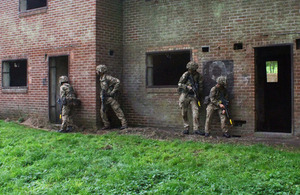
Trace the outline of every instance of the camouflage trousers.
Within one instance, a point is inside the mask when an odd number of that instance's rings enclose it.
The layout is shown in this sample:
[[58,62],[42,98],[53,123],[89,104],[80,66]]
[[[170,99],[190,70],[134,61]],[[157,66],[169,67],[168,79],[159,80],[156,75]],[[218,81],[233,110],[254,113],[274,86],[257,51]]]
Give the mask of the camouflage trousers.
[[71,108],[72,110],[71,106],[67,105],[64,105],[62,108],[62,113],[61,117],[62,116],[61,120],[62,120],[61,128],[62,130],[66,130],[68,126],[72,126],[73,123],[71,115]]
[[[123,126],[127,126],[127,122],[125,118],[125,116],[120,106],[120,105],[114,98],[110,97],[106,99],[106,105],[104,106],[110,105],[118,118],[121,122],[122,127]],[[105,128],[110,126],[110,123],[107,117],[107,115],[105,111],[104,112],[102,107],[101,107],[100,111],[101,117]]]
[[210,124],[212,117],[214,111],[216,110],[218,113],[220,119],[222,132],[225,133],[229,132],[228,131],[228,128],[226,124],[226,117],[223,113],[222,115],[222,109],[218,108],[210,103],[207,107],[206,110],[207,111],[206,116],[205,129],[205,133],[209,133],[210,131]]
[[183,118],[183,121],[184,129],[187,130],[189,129],[188,114],[188,108],[190,104],[191,106],[193,121],[193,130],[199,130],[199,108],[197,102],[197,101],[194,97],[190,97],[183,93],[180,95],[179,102],[179,106],[181,109],[181,114]]

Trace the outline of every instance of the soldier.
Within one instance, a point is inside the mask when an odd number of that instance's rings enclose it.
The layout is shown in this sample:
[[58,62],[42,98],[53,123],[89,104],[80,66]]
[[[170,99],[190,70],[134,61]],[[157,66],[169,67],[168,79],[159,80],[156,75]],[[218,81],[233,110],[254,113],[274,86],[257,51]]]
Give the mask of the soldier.
[[209,137],[210,135],[210,131],[209,127],[213,112],[214,112],[216,109],[220,118],[222,132],[224,137],[229,138],[231,137],[228,132],[228,128],[226,124],[225,107],[223,101],[222,103],[222,99],[228,100],[228,96],[226,86],[226,77],[222,76],[220,76],[217,80],[217,84],[210,90],[210,94],[209,97],[210,101],[206,109],[207,110],[205,126],[205,137]]
[[71,132],[73,129],[73,122],[71,117],[72,107],[73,107],[72,100],[76,99],[76,97],[73,88],[69,83],[68,78],[67,76],[62,76],[59,78],[60,88],[60,97],[59,102],[62,106],[61,113],[61,119],[62,121],[61,128],[59,131],[59,132],[64,133]]
[[184,129],[183,134],[189,134],[188,110],[188,106],[191,105],[193,120],[193,127],[194,133],[199,135],[203,135],[204,134],[199,131],[199,116],[200,98],[202,98],[202,89],[203,91],[202,81],[203,79],[201,74],[197,72],[198,66],[198,64],[192,61],[187,64],[186,68],[188,69],[181,77],[178,83],[178,90],[180,94],[179,101],[179,107],[181,108],[181,112],[183,119]]
[[121,130],[128,128],[127,123],[124,114],[121,108],[120,109],[120,105],[115,98],[117,94],[116,94],[119,89],[120,83],[119,79],[118,79],[106,74],[107,70],[107,69],[106,65],[98,65],[96,68],[97,74],[101,75],[100,76],[100,84],[101,90],[100,94],[101,98],[101,107],[100,112],[101,116],[104,126],[102,130],[110,129],[110,123],[107,117],[106,111],[106,107],[109,103],[118,118],[121,122]]

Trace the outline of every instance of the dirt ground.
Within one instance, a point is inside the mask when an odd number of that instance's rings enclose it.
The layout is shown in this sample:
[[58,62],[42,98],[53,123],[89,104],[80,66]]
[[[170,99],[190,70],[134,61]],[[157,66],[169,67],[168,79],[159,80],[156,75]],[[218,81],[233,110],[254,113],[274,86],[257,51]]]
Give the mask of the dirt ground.
[[[183,135],[181,131],[170,129],[165,129],[149,127],[130,127],[124,130],[115,129],[105,130],[94,130],[88,129],[83,131],[79,129],[76,131],[86,134],[97,134],[102,135],[111,132],[116,132],[119,134],[134,135],[138,135],[147,138],[151,139],[164,140],[173,140],[177,139],[185,141],[197,141],[211,143],[230,143],[246,145],[259,144],[264,144],[266,145],[283,147],[295,149],[300,149],[300,138],[295,136],[286,137],[278,136],[277,137],[271,136],[255,136],[253,135],[237,137],[227,138],[222,137],[221,134],[216,135],[213,132],[211,137],[207,138],[206,137],[193,134],[187,135]],[[50,131],[54,131],[60,127],[58,126],[54,126],[50,124],[42,123],[37,119],[28,119],[21,124],[31,127],[38,128]]]
[[82,133],[87,134],[105,134],[111,132],[116,132],[119,134],[134,135],[138,135],[147,138],[151,139],[164,140],[173,140],[177,139],[185,141],[197,141],[211,143],[231,143],[245,145],[259,144],[263,144],[273,146],[277,146],[296,149],[300,149],[300,137],[290,137],[286,138],[278,137],[267,137],[245,136],[237,137],[225,138],[220,135],[216,135],[212,134],[212,136],[208,138],[201,136],[193,134],[187,135],[183,135],[182,132],[171,130],[173,129],[164,129],[149,127],[135,127],[133,128],[128,128],[124,130],[114,129],[107,130],[89,131],[87,130]]

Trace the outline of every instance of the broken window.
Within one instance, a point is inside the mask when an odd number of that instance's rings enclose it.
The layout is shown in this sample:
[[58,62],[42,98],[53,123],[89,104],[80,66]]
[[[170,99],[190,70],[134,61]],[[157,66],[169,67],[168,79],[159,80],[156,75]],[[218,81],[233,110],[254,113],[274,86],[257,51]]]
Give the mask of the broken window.
[[152,53],[148,53],[147,56],[147,86],[151,87],[152,86],[160,86],[158,87],[167,86],[177,86],[179,79],[186,70],[186,66],[188,62],[189,62],[191,58],[191,54],[190,50],[186,50],[182,51],[162,52]]
[[20,11],[22,12],[28,10],[39,8],[47,6],[47,0],[20,0]]
[[270,82],[278,82],[278,62],[276,61],[266,61],[266,68],[267,80],[268,84]]
[[3,61],[2,66],[2,86],[5,87],[12,87],[27,86],[27,60],[16,60],[12,61]]

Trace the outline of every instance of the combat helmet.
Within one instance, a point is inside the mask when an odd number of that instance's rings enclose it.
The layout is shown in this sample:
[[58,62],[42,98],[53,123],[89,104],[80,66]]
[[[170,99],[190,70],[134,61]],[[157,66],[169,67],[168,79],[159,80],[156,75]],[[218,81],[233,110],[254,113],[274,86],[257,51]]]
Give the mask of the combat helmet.
[[107,68],[106,65],[99,65],[96,67],[96,71],[103,73],[107,72]]
[[198,69],[198,64],[196,62],[192,61],[188,62],[188,63],[186,67],[187,69],[196,70]]
[[62,76],[59,78],[59,82],[61,86],[62,84],[63,83],[68,83],[69,81],[68,82],[68,77],[66,76]]
[[225,76],[221,76],[217,78],[217,84],[221,85],[222,86],[226,86],[227,82],[226,81],[226,77]]

